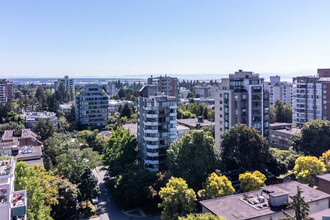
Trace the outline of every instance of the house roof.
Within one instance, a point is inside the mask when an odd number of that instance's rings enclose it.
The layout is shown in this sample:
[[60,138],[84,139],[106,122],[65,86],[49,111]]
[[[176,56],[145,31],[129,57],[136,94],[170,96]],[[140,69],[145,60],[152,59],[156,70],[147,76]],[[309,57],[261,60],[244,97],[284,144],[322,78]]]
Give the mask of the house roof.
[[317,178],[325,180],[330,182],[330,173],[326,173],[328,174],[318,175]]
[[131,133],[136,137],[137,137],[137,123],[127,123],[129,124],[124,124],[123,126],[126,130],[130,129]]
[[211,126],[212,124],[212,122],[204,119],[203,122],[198,122],[198,118],[194,118],[190,119],[177,119],[178,123],[182,124],[182,125],[190,127],[190,128],[198,126],[196,125],[199,124],[200,124],[201,127],[207,126]]
[[227,219],[239,220],[257,218],[263,216],[272,214],[280,211],[285,207],[273,207],[267,206],[259,209],[254,206],[243,200],[244,195],[263,196],[267,197],[272,196],[279,196],[287,194],[290,195],[295,195],[297,192],[297,185],[301,188],[303,192],[302,195],[307,203],[324,199],[330,198],[330,195],[295,181],[291,182],[271,185],[264,187],[260,190],[246,193],[236,194],[229,196],[206,200],[200,202],[202,206],[217,216],[221,216]]

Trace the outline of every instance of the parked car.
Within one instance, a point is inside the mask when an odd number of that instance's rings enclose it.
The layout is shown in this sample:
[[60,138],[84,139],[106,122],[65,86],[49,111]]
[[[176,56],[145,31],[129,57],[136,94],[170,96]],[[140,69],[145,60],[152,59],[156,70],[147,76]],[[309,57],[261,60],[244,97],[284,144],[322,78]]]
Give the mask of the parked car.
[[109,178],[109,173],[105,173],[103,180],[104,178],[104,180],[108,180]]
[[92,199],[92,203],[95,205],[98,204],[99,200],[98,201],[98,197],[94,197],[96,198]]

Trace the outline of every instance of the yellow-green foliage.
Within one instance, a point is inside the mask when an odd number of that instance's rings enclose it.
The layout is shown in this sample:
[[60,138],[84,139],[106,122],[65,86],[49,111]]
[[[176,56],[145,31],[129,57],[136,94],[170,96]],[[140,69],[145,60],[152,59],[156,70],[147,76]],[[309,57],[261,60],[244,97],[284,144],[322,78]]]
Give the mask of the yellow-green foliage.
[[195,209],[196,194],[192,189],[188,188],[186,181],[181,178],[172,177],[166,185],[166,187],[161,188],[159,194],[162,201],[158,206],[163,209],[161,215],[161,219],[168,220],[176,220],[180,216],[185,216],[190,213],[192,213]]
[[303,156],[305,157],[300,157],[296,160],[294,168],[294,172],[298,181],[305,184],[310,184],[308,185],[313,186],[316,175],[322,174],[327,171],[326,170],[324,163],[317,158],[318,157],[310,156]]
[[239,175],[240,187],[243,192],[247,192],[257,190],[261,188],[261,186],[262,186],[266,185],[264,183],[266,179],[265,175],[258,171],[254,171],[253,173],[249,172],[244,173]]
[[224,218],[213,215],[210,213],[206,213],[204,214],[190,214],[185,217],[179,217],[179,220],[225,220]]
[[321,160],[325,165],[328,173],[329,171],[330,173],[330,150],[329,150],[325,152],[324,152],[320,158],[320,162]]
[[235,190],[232,185],[231,180],[230,182],[226,176],[219,176],[215,173],[213,173],[205,180],[207,181],[203,184],[204,188],[201,193],[203,199],[208,199],[226,196],[228,195],[232,195],[235,191]]

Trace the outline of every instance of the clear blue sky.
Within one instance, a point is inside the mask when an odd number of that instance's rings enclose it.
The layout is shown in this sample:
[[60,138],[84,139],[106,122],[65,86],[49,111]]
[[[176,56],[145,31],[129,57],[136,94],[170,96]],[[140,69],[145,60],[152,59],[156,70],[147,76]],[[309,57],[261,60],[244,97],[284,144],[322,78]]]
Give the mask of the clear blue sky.
[[277,73],[288,77],[297,73],[306,73],[315,74],[317,68],[330,67],[330,0],[310,0],[226,0],[115,0],[38,0],[0,0],[0,77],[56,77],[68,74],[73,77],[119,77],[123,75],[162,74],[206,74],[231,73],[238,69],[250,70],[259,73]]

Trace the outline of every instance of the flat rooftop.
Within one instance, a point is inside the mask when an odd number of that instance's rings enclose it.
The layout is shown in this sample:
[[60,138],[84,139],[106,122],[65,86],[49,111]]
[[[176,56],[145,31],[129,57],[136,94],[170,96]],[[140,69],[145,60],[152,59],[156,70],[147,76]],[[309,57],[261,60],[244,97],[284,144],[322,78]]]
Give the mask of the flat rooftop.
[[326,209],[324,210],[310,214],[309,217],[313,218],[315,220],[327,220],[322,218],[324,217],[326,217],[330,218],[330,209]]
[[176,128],[177,126],[177,131],[184,130],[190,130],[190,128],[189,127],[178,124],[177,124]]
[[124,124],[123,126],[126,130],[130,129],[131,133],[136,137],[137,137],[137,125],[138,127],[137,123],[127,123],[129,124]]
[[[190,119],[179,119],[177,120],[179,124],[190,127],[190,128],[192,127],[196,127],[198,123],[202,127],[207,126],[211,126],[212,124],[212,122],[204,119],[203,122],[198,122],[198,118],[194,118]],[[213,124],[214,126],[214,123]]]
[[317,178],[328,181],[330,182],[330,173],[326,173],[328,174],[318,175]]
[[2,141],[6,141],[11,140],[13,139],[14,131],[15,130],[5,130],[3,135],[1,139]]
[[279,132],[292,135],[292,134],[297,133],[301,131],[301,129],[297,128],[293,128],[289,129],[280,129],[275,131]]
[[[324,199],[330,198],[330,195],[295,181],[291,182],[273,185],[265,186],[261,190],[233,195],[224,197],[201,201],[202,206],[204,207],[214,214],[228,219],[238,220],[258,218],[259,217],[276,213],[282,210],[286,206],[274,207],[270,207],[267,201],[269,198],[269,196],[276,196],[288,194],[289,195],[295,195],[297,192],[297,185],[301,188],[303,192],[302,195],[307,203]],[[246,200],[246,198],[250,198],[250,197],[254,198],[265,197],[265,203],[254,203]]]

